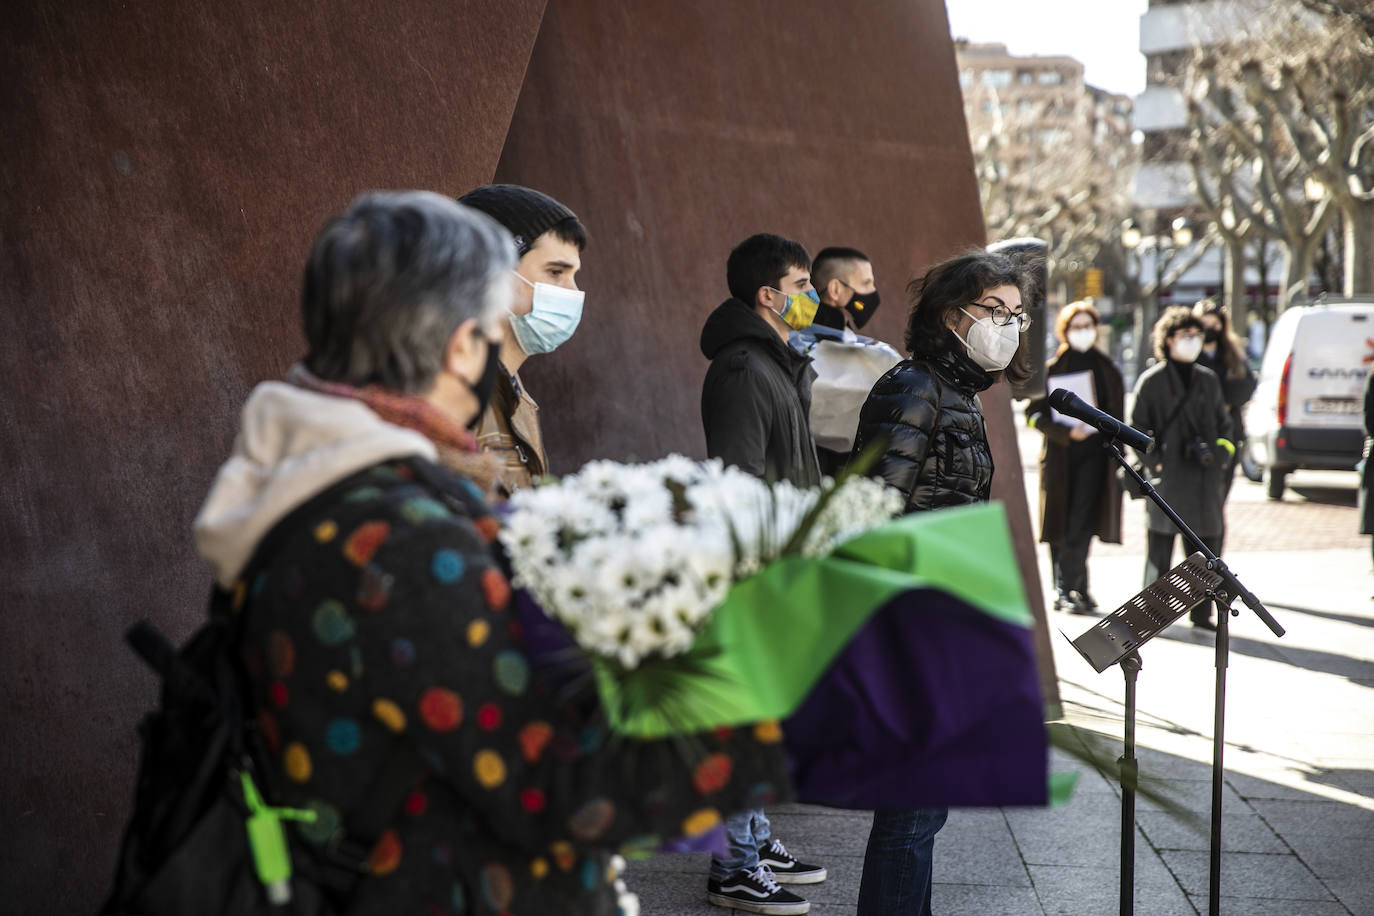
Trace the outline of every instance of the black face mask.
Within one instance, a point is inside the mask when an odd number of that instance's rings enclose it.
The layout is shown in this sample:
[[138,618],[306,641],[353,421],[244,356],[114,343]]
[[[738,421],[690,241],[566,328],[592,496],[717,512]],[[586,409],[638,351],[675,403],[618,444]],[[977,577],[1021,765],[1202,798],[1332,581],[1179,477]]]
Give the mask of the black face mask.
[[853,295],[845,307],[852,317],[856,328],[862,328],[870,321],[880,304],[880,296],[876,289],[870,293],[861,293],[853,290]]
[[500,344],[495,342],[489,342],[487,358],[483,371],[476,383],[468,385],[478,403],[478,408],[473,418],[467,425],[470,430],[475,430],[478,426],[489,405],[497,376],[497,372],[501,370],[499,359]]
[[1213,329],[1209,328],[1204,331],[1204,343],[1218,343],[1221,338],[1221,331],[1218,329]]

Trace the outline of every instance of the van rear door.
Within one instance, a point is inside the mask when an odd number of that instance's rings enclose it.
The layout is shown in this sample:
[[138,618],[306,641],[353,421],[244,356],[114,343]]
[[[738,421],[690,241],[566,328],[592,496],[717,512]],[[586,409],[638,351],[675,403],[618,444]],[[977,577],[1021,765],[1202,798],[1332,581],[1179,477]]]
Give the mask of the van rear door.
[[1291,428],[1334,429],[1360,428],[1362,419],[1364,379],[1374,359],[1374,303],[1368,304],[1344,304],[1313,308],[1301,317],[1293,346],[1285,426]]

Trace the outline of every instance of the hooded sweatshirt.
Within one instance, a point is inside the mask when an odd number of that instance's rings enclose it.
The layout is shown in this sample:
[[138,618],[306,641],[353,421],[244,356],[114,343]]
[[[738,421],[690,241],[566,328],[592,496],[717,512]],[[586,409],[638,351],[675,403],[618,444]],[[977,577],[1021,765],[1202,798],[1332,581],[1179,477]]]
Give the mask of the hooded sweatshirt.
[[[427,438],[386,421],[360,401],[270,382],[255,390],[244,409],[242,431],[195,524],[197,542],[241,616],[243,671],[262,751],[263,787],[274,804],[315,809],[318,821],[286,827],[304,850],[348,836],[367,799],[397,794],[396,810],[372,847],[368,871],[338,909],[342,916],[440,912],[485,916],[614,916],[618,904],[610,851],[627,846],[648,849],[685,837],[698,841],[727,813],[787,795],[787,764],[777,727],[728,729],[681,739],[646,741],[613,738],[595,701],[554,691],[526,647],[522,613],[491,545],[500,528],[472,482],[433,461],[435,449]],[[393,768],[402,749],[417,751],[425,772],[416,780],[399,780]],[[264,555],[252,556],[274,525],[280,530]]]
[[708,455],[763,478],[788,480],[800,486],[816,486],[821,476],[809,423],[812,383],[816,376],[810,358],[797,353],[782,340],[773,328],[742,301],[731,298],[720,305],[707,319],[700,338],[701,351],[711,362],[703,386],[701,408]]
[[230,456],[218,472],[208,495],[192,526],[198,552],[212,566],[218,585],[229,588],[249,561],[259,542],[279,521],[318,492],[356,472],[389,459],[417,456],[433,461],[437,455],[436,447],[425,436],[385,421],[359,401],[314,392],[286,383],[268,382],[256,386],[241,411],[241,426]]

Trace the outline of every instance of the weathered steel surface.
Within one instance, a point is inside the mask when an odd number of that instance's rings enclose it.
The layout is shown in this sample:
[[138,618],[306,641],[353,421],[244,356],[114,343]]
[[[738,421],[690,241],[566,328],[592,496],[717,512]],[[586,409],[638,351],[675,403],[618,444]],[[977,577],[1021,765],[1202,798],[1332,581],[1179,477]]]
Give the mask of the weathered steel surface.
[[0,163],[0,363],[5,367],[0,419],[0,662],[5,734],[0,802],[0,909],[17,913],[90,912],[108,881],[132,786],[135,720],[153,699],[154,678],[122,644],[122,630],[147,615],[180,640],[202,616],[210,575],[192,553],[188,525],[232,436],[238,407],[254,381],[280,374],[301,351],[297,301],[304,257],[320,224],[361,189],[421,186],[454,192],[493,176],[545,0],[423,0],[403,5],[327,4],[41,2],[21,0],[0,5],[0,104],[6,137]]
[[[864,5],[862,15],[830,0],[603,3],[598,0],[564,0],[549,5],[498,172],[498,179],[529,184],[562,199],[583,217],[591,234],[581,281],[588,294],[583,322],[573,340],[554,354],[532,359],[522,373],[540,407],[554,472],[569,472],[591,457],[656,457],[672,451],[698,456],[705,452],[699,412],[700,385],[707,366],[697,343],[708,312],[726,298],[725,260],[734,243],[764,230],[801,240],[813,254],[829,244],[856,247],[872,256],[884,304],[865,331],[901,347],[906,316],[904,286],[926,267],[965,248],[985,243],[978,196],[944,7],[940,0],[892,0]],[[1007,504],[1021,564],[1040,623],[1037,634],[1047,700],[1058,703],[1028,509],[1007,389],[999,385],[983,397],[997,469],[993,495]]]
[[[88,912],[106,885],[132,782],[135,718],[152,702],[154,682],[119,641],[127,624],[148,615],[179,640],[199,621],[209,577],[192,553],[188,524],[231,440],[236,411],[253,382],[280,374],[301,350],[296,304],[301,265],[319,223],[366,187],[424,187],[456,194],[495,176],[545,189],[578,210],[592,231],[583,280],[589,292],[585,323],[569,346],[529,364],[528,381],[544,412],[555,470],[567,471],[588,458],[703,453],[697,398],[706,364],[696,345],[703,318],[725,297],[724,261],[732,245],[755,231],[776,231],[818,248],[851,244],[872,255],[886,302],[870,330],[900,344],[905,282],[924,266],[984,239],[943,4],[936,0],[894,0],[866,5],[863,16],[832,0],[665,2],[416,0],[398,14],[389,7],[175,3],[91,4],[23,0],[0,7],[0,95],[7,140],[0,166],[0,356],[6,369],[0,423],[0,661],[5,733],[0,801],[0,894],[18,912]],[[984,398],[998,469],[994,495],[1007,501],[1037,607],[1033,544],[1005,389]]]

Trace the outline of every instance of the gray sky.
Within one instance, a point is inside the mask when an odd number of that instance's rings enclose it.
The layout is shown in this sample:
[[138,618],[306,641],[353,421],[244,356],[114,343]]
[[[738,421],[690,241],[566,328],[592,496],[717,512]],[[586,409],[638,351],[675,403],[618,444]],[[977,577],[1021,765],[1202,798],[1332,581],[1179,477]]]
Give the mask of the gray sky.
[[1139,53],[1139,18],[1148,6],[1148,0],[946,0],[952,35],[978,42],[1004,42],[1012,54],[1068,55],[1084,63],[1086,82],[1113,92],[1136,95],[1144,88],[1145,60]]

